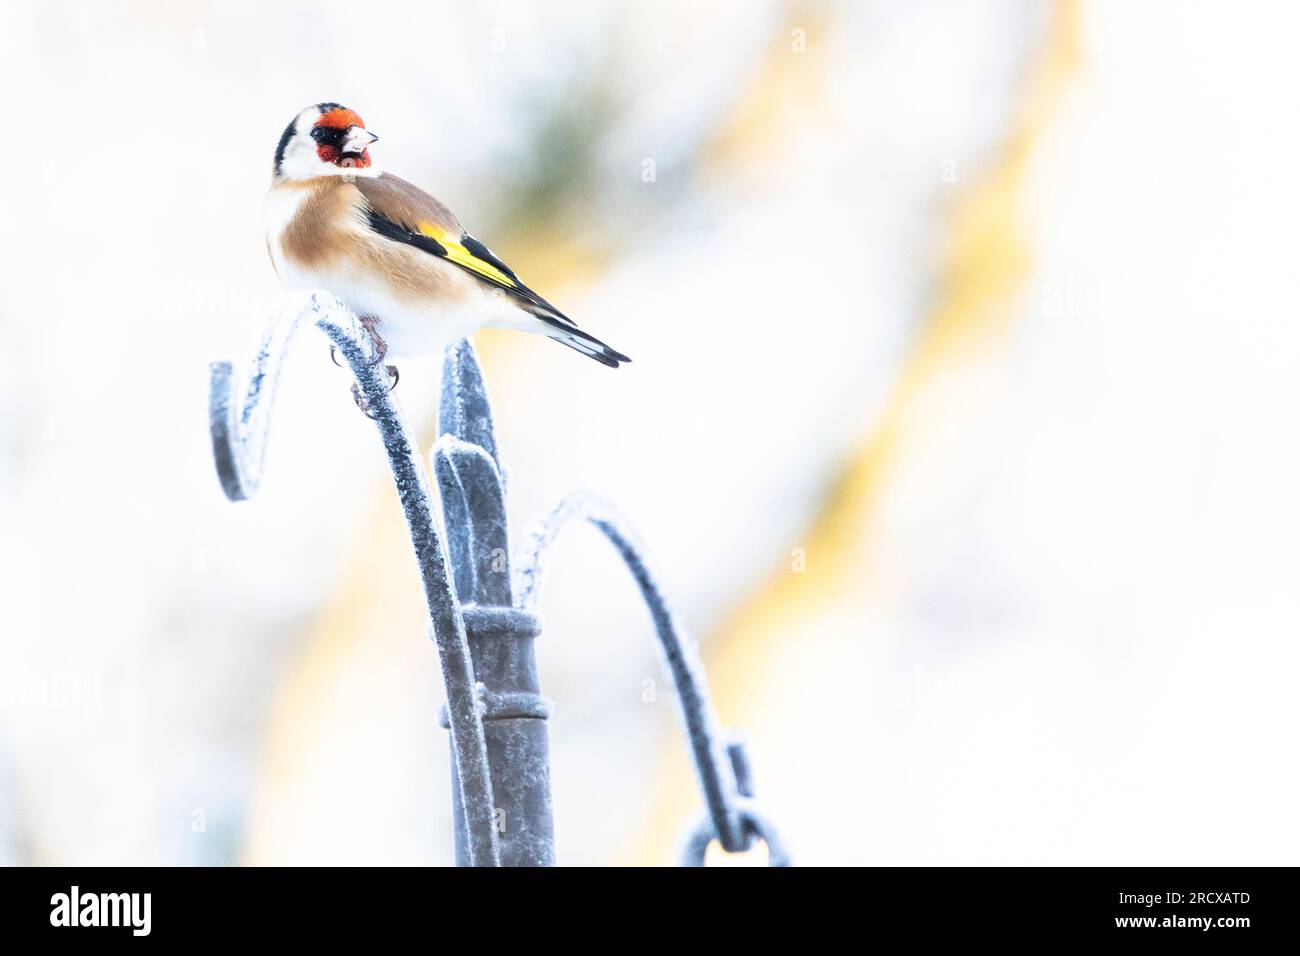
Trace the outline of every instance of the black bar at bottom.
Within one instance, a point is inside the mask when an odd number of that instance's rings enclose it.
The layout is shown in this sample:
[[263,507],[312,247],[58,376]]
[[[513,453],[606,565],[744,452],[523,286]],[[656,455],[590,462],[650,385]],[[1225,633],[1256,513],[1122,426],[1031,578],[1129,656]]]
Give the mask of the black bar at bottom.
[[296,945],[408,938],[446,926],[474,935],[478,928],[533,925],[558,944],[617,921],[626,931],[665,943],[680,933],[673,922],[685,918],[707,932],[710,922],[732,943],[756,931],[769,941],[774,927],[812,940],[830,931],[851,933],[863,947],[901,937],[915,942],[987,940],[995,941],[1116,940],[1187,942],[1199,938],[1226,944],[1292,938],[1296,926],[1292,869],[797,869],[785,871],[568,870],[260,869],[34,868],[0,870],[0,943],[48,943],[73,935],[82,943],[152,939],[181,944],[285,940]]

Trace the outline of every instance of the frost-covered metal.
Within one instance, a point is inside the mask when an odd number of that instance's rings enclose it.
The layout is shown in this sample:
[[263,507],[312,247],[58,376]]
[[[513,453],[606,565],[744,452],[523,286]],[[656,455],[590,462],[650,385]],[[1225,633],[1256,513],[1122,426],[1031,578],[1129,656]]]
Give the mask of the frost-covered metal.
[[453,753],[457,768],[457,799],[464,808],[464,861],[472,865],[500,865],[500,856],[489,767],[477,686],[467,640],[465,624],[439,536],[426,474],[414,441],[389,392],[389,384],[372,339],[355,316],[332,295],[318,292],[287,309],[272,323],[253,362],[241,402],[233,401],[231,363],[221,362],[211,365],[210,421],[218,474],[230,500],[245,499],[256,491],[261,475],[275,393],[286,350],[294,334],[309,317],[324,332],[351,367],[367,407],[379,430],[390,463],[420,569],[430,620],[430,632],[438,651],[447,700]]
[[738,739],[724,744],[695,646],[672,611],[629,526],[605,501],[587,493],[572,494],[541,518],[512,560],[505,504],[505,485],[485,384],[472,345],[466,340],[449,347],[444,367],[439,439],[431,454],[447,538],[444,548],[426,474],[410,432],[389,393],[389,384],[372,339],[355,315],[328,293],[318,292],[296,302],[272,323],[245,377],[242,396],[236,401],[231,363],[214,363],[211,368],[211,427],[218,478],[232,502],[252,497],[260,482],[273,403],[285,352],[296,331],[309,319],[327,335],[352,369],[368,412],[378,426],[390,462],[420,568],[448,703],[442,717],[451,739],[456,856],[458,865],[546,866],[555,864],[549,761],[549,703],[539,691],[534,644],[542,629],[535,611],[548,549],[564,526],[577,519],[591,523],[610,541],[639,585],[677,694],[707,813],[687,837],[682,863],[702,866],[708,844],[716,839],[728,852],[748,850],[756,837],[766,843],[771,865],[789,865],[789,857],[773,825],[755,808],[748,758]]
[[580,519],[589,522],[610,541],[637,583],[652,618],[662,653],[675,687],[708,814],[711,832],[728,851],[739,852],[749,848],[754,828],[747,825],[739,803],[741,768],[748,786],[748,762],[741,742],[735,741],[724,752],[723,735],[708,697],[704,672],[694,644],[674,614],[629,526],[610,504],[588,492],[577,492],[564,498],[534,526],[518,561],[518,589],[522,607],[533,611],[537,602],[548,550],[565,526]]

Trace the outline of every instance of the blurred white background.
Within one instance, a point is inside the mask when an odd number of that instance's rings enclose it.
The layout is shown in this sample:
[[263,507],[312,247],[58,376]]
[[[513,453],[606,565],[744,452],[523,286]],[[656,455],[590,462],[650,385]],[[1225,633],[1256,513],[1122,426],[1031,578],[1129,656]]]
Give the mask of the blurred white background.
[[[447,863],[451,857],[446,741],[435,721],[441,686],[409,547],[379,444],[319,335],[300,338],[284,380],[263,488],[253,502],[228,504],[216,483],[207,428],[207,362],[246,356],[281,298],[260,231],[260,208],[279,131],[305,104],[334,99],[364,115],[384,167],[434,192],[542,294],[636,361],[616,374],[541,339],[488,332],[477,337],[495,402],[516,530],[571,487],[607,494],[640,529],[703,650],[724,723],[747,734],[761,801],[801,863],[1277,864],[1296,860],[1295,693],[1300,455],[1291,226],[1300,210],[1291,91],[1300,84],[1295,15],[1282,5],[995,2],[343,3],[56,2],[4,4],[0,40],[11,183],[0,240],[0,855],[5,863]],[[576,531],[559,547],[542,604],[541,674],[550,697],[559,858],[569,864],[666,863],[701,809],[646,617],[629,580],[595,535]],[[399,397],[413,423],[432,437],[438,362],[404,365]]]

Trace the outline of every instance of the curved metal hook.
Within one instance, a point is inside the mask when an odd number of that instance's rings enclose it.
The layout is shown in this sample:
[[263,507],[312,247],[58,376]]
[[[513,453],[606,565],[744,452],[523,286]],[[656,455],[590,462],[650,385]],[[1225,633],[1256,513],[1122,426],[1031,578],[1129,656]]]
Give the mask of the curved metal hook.
[[494,460],[482,447],[462,440],[451,434],[442,434],[431,455],[440,491],[458,593],[482,606],[511,606],[512,602],[507,554],[508,531],[503,484]]
[[504,489],[504,478],[495,436],[492,411],[483,376],[473,345],[468,339],[463,339],[448,348],[444,362],[442,392],[439,410],[439,434],[453,436],[470,445],[476,445],[486,453],[496,467]]
[[252,364],[244,399],[237,408],[231,401],[233,368],[226,362],[212,364],[210,408],[214,454],[223,488],[230,500],[241,500],[254,494],[260,481],[275,391],[287,346],[304,319],[311,318],[348,362],[384,442],[420,568],[432,632],[443,672],[454,757],[456,761],[472,865],[499,865],[500,858],[488,761],[478,695],[462,616],[432,508],[428,478],[408,428],[391,395],[382,365],[375,360],[373,340],[353,313],[331,294],[315,291],[293,309],[286,309],[274,322]]
[[215,362],[210,364],[210,423],[215,462],[223,491],[231,501],[247,500],[256,493],[261,480],[270,421],[281,372],[290,342],[304,320],[312,315],[312,299],[294,298],[273,318],[251,363],[242,402],[233,402],[233,365],[229,362]]
[[516,563],[515,589],[522,609],[535,611],[548,551],[562,529],[574,519],[584,519],[598,528],[618,551],[638,585],[652,617],[662,649],[675,686],[708,813],[711,830],[730,853],[749,849],[755,830],[747,821],[738,797],[750,790],[747,758],[740,742],[733,742],[724,755],[720,728],[707,693],[707,686],[696,648],[677,620],[624,519],[605,501],[587,492],[577,492],[565,498],[535,526],[522,547]]

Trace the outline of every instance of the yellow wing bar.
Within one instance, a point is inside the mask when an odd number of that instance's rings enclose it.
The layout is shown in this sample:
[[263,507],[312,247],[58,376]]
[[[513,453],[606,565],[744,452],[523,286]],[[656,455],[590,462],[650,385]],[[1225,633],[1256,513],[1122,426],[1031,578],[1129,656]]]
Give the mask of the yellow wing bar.
[[476,256],[463,246],[459,236],[454,237],[446,230],[432,223],[421,221],[418,225],[419,233],[435,241],[446,249],[446,258],[454,263],[506,288],[518,288],[518,282],[492,264]]

